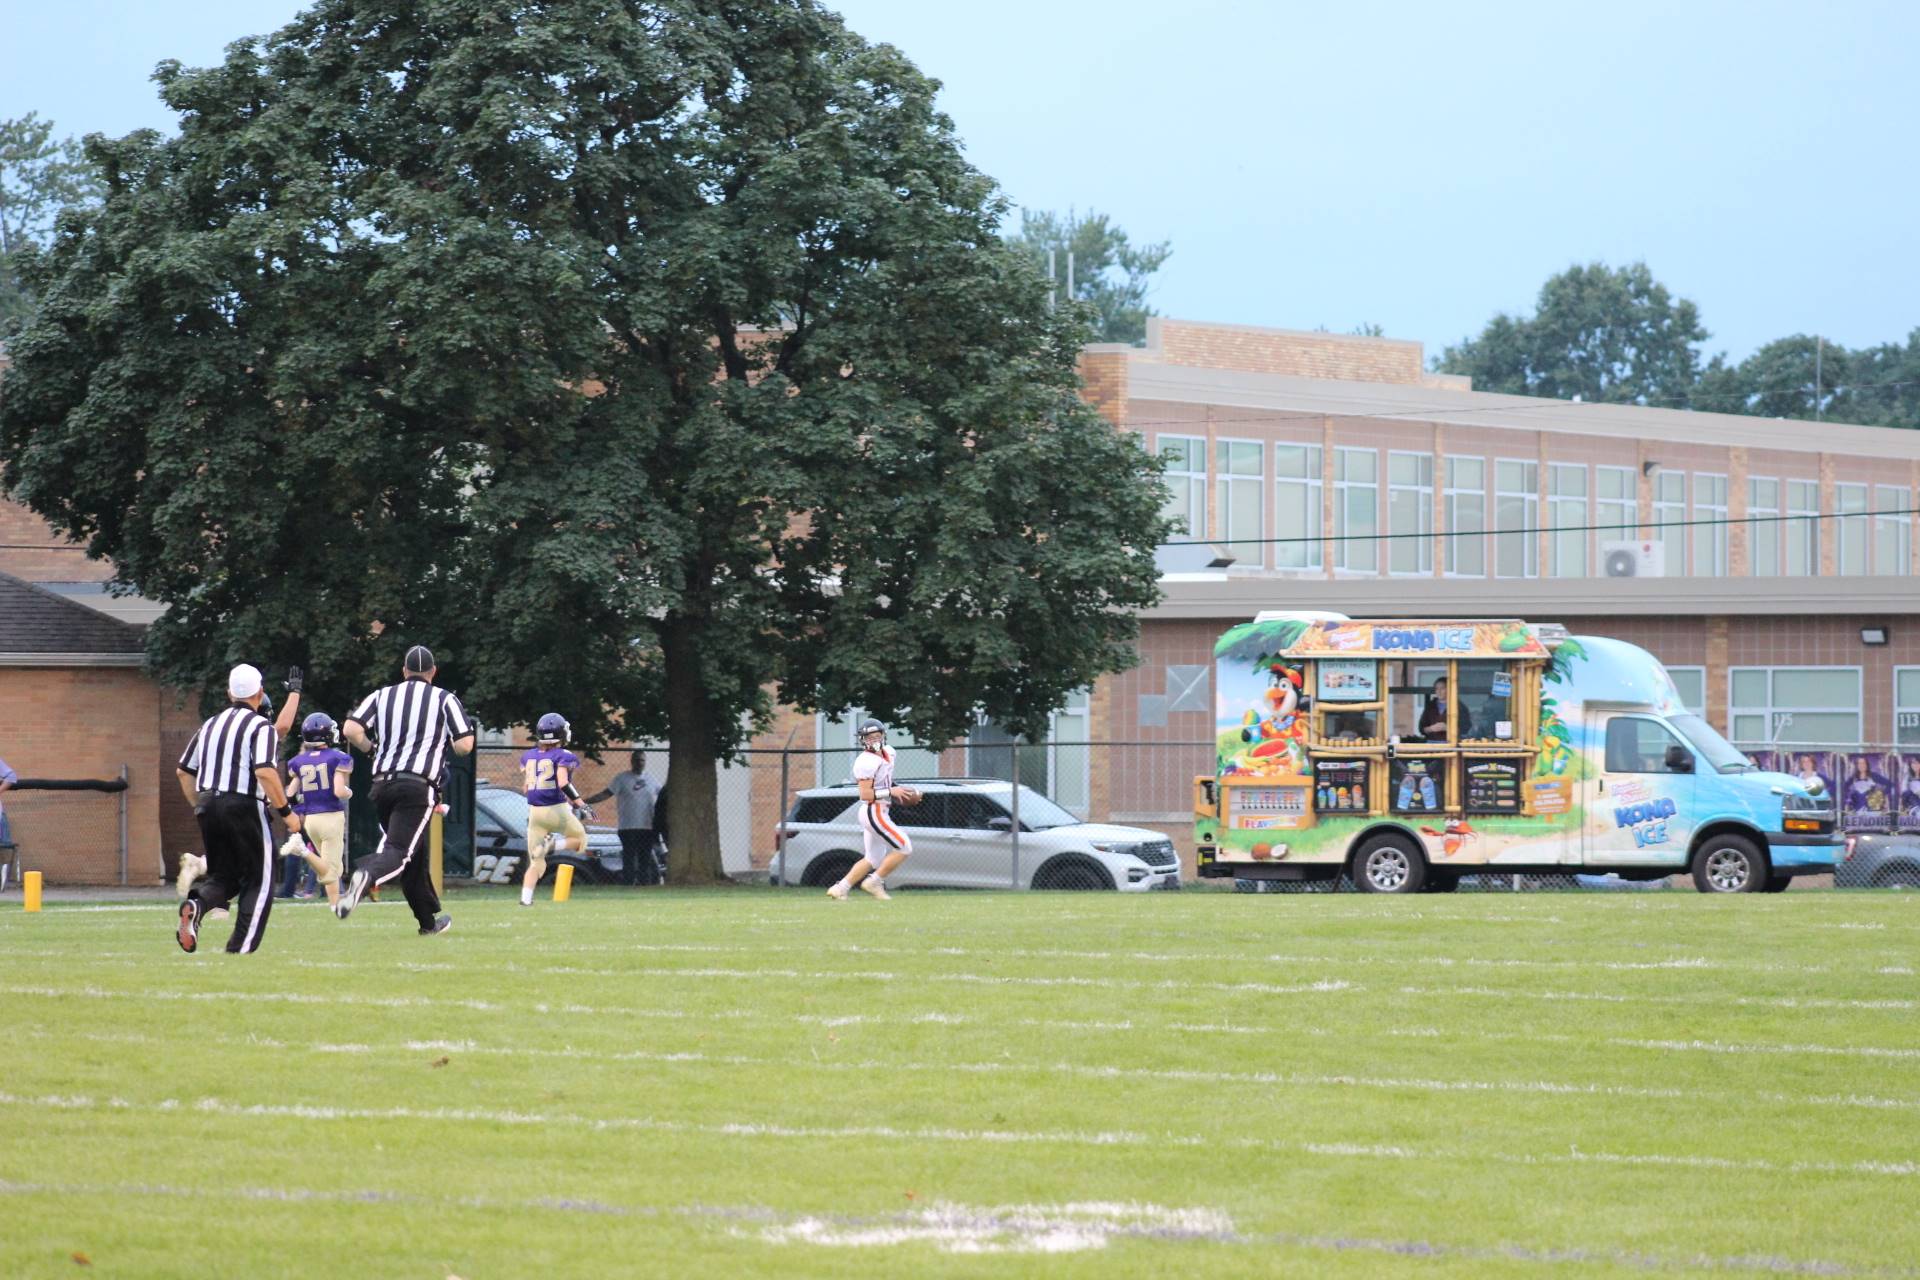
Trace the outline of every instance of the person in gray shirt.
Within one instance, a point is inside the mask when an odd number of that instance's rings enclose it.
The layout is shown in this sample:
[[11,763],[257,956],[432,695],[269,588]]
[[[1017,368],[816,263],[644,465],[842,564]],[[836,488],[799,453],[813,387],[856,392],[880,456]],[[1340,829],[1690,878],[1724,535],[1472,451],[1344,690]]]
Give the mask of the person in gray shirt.
[[660,883],[660,869],[654,852],[658,837],[656,817],[660,798],[659,788],[644,776],[645,752],[636,750],[631,753],[629,769],[618,773],[604,789],[586,798],[588,804],[596,804],[611,797],[617,800],[617,831],[621,844],[625,878],[630,883],[656,885]]

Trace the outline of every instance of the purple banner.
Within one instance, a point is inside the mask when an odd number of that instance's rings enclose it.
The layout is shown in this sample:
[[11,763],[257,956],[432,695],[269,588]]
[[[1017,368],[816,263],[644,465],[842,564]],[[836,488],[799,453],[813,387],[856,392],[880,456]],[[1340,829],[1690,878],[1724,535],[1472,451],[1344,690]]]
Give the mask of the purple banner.
[[1895,825],[1895,801],[1892,780],[1894,758],[1885,753],[1851,753],[1841,757],[1845,762],[1845,776],[1841,784],[1842,828],[1847,831],[1884,832],[1893,830]]
[[1903,830],[1920,830],[1920,754],[1907,754],[1900,757],[1901,772],[1903,780],[1898,802],[1898,827]]
[[1835,758],[1832,753],[1819,751],[1778,752],[1778,769],[1795,777],[1817,796],[1835,797]]

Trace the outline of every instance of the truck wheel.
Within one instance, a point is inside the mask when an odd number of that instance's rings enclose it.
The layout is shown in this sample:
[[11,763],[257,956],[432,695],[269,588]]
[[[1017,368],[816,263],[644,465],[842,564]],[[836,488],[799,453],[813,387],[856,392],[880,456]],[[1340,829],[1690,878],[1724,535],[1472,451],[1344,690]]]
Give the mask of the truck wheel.
[[1695,852],[1692,862],[1692,873],[1697,889],[1704,893],[1734,893],[1762,891],[1772,872],[1765,854],[1747,837],[1725,832],[1705,839]]
[[1792,879],[1791,875],[1777,874],[1769,875],[1763,890],[1768,893],[1777,893],[1785,891],[1791,884]]
[[1427,866],[1424,856],[1405,838],[1391,834],[1380,834],[1367,839],[1353,855],[1351,875],[1357,890],[1367,893],[1418,893],[1427,882]]

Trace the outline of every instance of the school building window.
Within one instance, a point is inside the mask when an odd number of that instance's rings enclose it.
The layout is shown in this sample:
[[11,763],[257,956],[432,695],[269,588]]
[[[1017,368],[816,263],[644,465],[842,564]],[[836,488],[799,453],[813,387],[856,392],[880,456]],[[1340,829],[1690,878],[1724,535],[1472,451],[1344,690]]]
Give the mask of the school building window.
[[1896,667],[1894,673],[1895,695],[1894,742],[1901,747],[1920,747],[1920,667]]
[[1218,517],[1223,545],[1241,566],[1258,567],[1264,566],[1263,523],[1264,460],[1262,444],[1251,441],[1223,440],[1216,443]]
[[1585,577],[1588,572],[1587,468],[1581,464],[1557,464],[1549,464],[1549,473],[1550,575],[1558,577]]
[[1905,575],[1909,573],[1911,558],[1909,492],[1904,486],[1880,485],[1876,487],[1874,530],[1874,570],[1876,574]]
[[1323,566],[1321,533],[1322,511],[1322,451],[1319,446],[1280,443],[1274,446],[1276,482],[1275,535],[1280,540],[1274,547],[1274,566],[1283,569],[1317,569]]
[[1834,486],[1835,497],[1837,552],[1837,571],[1844,575],[1862,575],[1868,573],[1868,522],[1865,514],[1868,509],[1868,485],[1855,483],[1842,483]]
[[1379,524],[1378,451],[1342,448],[1335,451],[1335,537],[1344,539],[1335,543],[1335,565],[1337,569],[1362,573],[1377,573],[1380,565],[1378,544]]
[[1445,522],[1448,535],[1447,568],[1450,575],[1484,577],[1486,573],[1486,464],[1484,458],[1448,456],[1446,467]]
[[1705,668],[1701,666],[1668,666],[1666,670],[1671,678],[1684,708],[1690,713],[1705,717]]
[[1207,477],[1204,440],[1194,437],[1160,435],[1157,441],[1158,452],[1165,465],[1162,478],[1169,491],[1169,498],[1163,513],[1182,522],[1183,528],[1173,536],[1204,540],[1208,538],[1206,485]]
[[1777,576],[1780,572],[1782,531],[1780,520],[1781,481],[1773,478],[1755,478],[1748,481],[1747,531],[1750,572],[1755,577]]
[[1853,746],[1862,743],[1862,673],[1859,667],[1733,667],[1729,674],[1731,738],[1748,747],[1764,747],[1775,742],[1796,745]]
[[1394,535],[1389,544],[1389,569],[1396,574],[1431,574],[1433,566],[1432,534],[1433,526],[1433,457],[1429,454],[1405,452],[1389,453],[1388,494],[1389,532]]
[[1787,520],[1783,521],[1785,553],[1785,574],[1789,576],[1810,576],[1818,574],[1820,568],[1819,491],[1817,481],[1789,480],[1785,482]]
[[1702,576],[1726,576],[1728,569],[1728,478],[1723,475],[1696,473],[1693,478],[1692,519],[1696,522],[1693,527],[1693,573]]
[[1654,474],[1652,509],[1655,541],[1663,547],[1664,574],[1678,576],[1687,573],[1685,516],[1686,512],[1686,472],[1661,470]]
[[1595,524],[1599,527],[1597,534],[1599,541],[1636,541],[1638,536],[1637,494],[1632,467],[1600,466],[1595,468]]
[[1495,576],[1510,578],[1538,577],[1538,466],[1536,462],[1500,459],[1495,462]]

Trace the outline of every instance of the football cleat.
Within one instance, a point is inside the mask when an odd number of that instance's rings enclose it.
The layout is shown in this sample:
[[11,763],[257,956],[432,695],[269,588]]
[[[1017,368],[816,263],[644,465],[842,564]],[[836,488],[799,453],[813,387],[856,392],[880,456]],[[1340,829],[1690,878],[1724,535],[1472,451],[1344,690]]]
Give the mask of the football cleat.
[[299,833],[291,833],[278,849],[281,856],[294,857],[305,855],[305,843]]
[[877,876],[870,876],[861,883],[861,889],[877,899],[884,900],[890,900],[891,896],[881,879]]
[[438,916],[431,926],[423,926],[418,930],[419,936],[431,936],[448,932],[451,927],[451,920],[449,915],[442,914]]
[[353,872],[346,888],[332,908],[337,918],[344,920],[350,915],[367,889],[369,881],[369,874],[363,869]]
[[834,900],[845,901],[848,897],[848,888],[844,880],[834,884],[827,889],[827,896]]
[[200,922],[200,904],[191,898],[180,903],[179,916],[176,936],[178,944],[183,951],[191,954],[197,949],[197,935]]
[[204,877],[207,872],[207,859],[202,855],[187,852],[180,854],[176,886],[178,896],[185,898],[194,881]]

